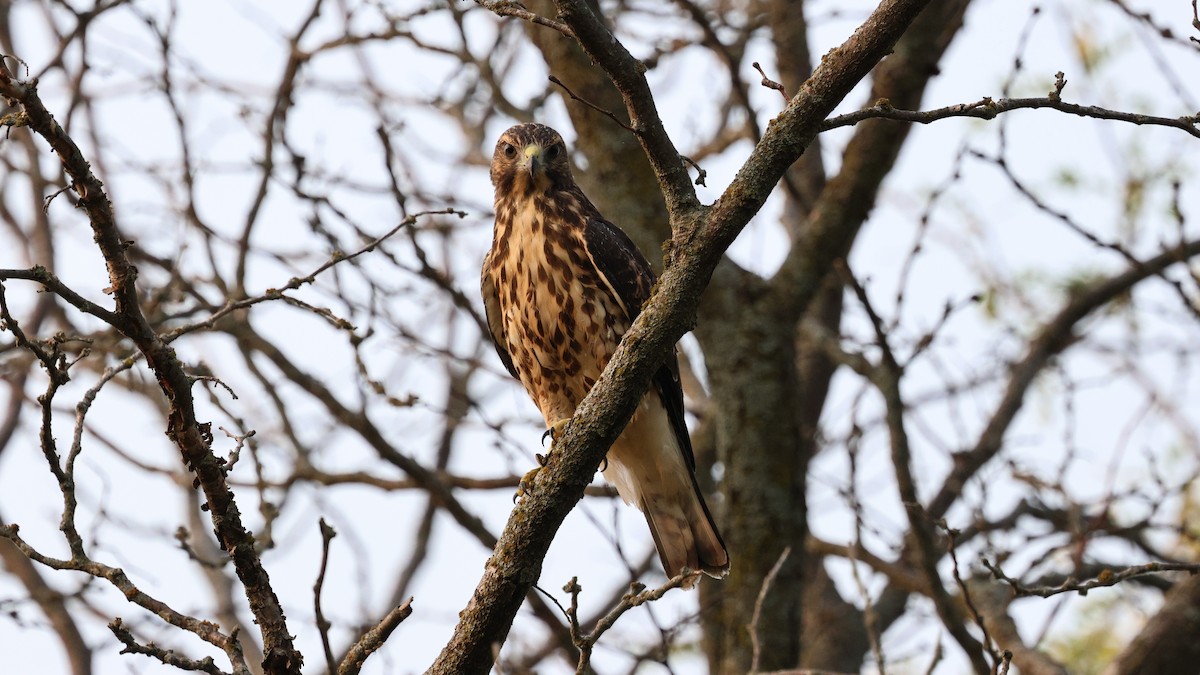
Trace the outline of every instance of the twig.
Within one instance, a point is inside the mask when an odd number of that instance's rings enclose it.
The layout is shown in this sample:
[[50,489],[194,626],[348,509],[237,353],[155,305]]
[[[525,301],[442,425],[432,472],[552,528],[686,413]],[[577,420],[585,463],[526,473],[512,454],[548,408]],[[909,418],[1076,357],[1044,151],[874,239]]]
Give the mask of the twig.
[[191,536],[189,529],[181,525],[175,530],[174,537],[180,550],[183,551],[188,558],[202,567],[209,569],[219,569],[229,562],[227,557],[214,560],[203,557],[197,552],[190,542]]
[[848,558],[853,578],[863,602],[862,612],[864,628],[867,634],[871,650],[874,653],[880,675],[887,675],[886,657],[880,642],[879,618],[875,602],[872,601],[870,592],[860,573],[857,552],[862,547],[863,533],[863,508],[857,492],[858,478],[858,461],[862,431],[857,419],[854,419],[847,447],[848,451],[849,474],[847,483],[849,487],[847,496],[854,516],[854,540],[847,548],[850,554]]
[[303,277],[292,277],[282,287],[268,289],[260,295],[227,303],[203,320],[181,326],[163,334],[162,339],[169,344],[181,336],[195,331],[213,328],[219,320],[232,313],[267,301],[282,300],[311,311],[331,321],[336,327],[345,328],[349,325],[335,317],[326,310],[312,306],[284,295],[286,291],[299,289],[303,286],[314,283],[317,277],[334,266],[373,251],[384,242],[402,230],[415,224],[419,218],[432,215],[456,215],[461,218],[467,216],[465,212],[451,208],[436,210],[424,211],[410,215],[388,231],[369,242],[354,252],[348,254],[337,251],[333,252],[328,260]]
[[548,78],[550,82],[557,85],[563,89],[571,99],[577,101],[598,112],[608,117],[620,126],[633,134],[638,135],[638,131],[618,118],[616,114],[593,103],[577,95],[559,79],[551,74]]
[[587,671],[593,647],[603,634],[608,631],[625,612],[640,605],[657,600],[672,589],[695,583],[701,573],[692,571],[685,567],[681,573],[670,579],[663,585],[651,590],[645,590],[645,585],[637,582],[630,584],[630,591],[623,595],[619,603],[611,610],[598,620],[592,631],[585,635],[581,635],[577,618],[578,594],[582,589],[573,578],[563,589],[571,595],[571,606],[567,613],[571,623],[572,640],[579,649],[580,653],[576,674],[581,675]]
[[247,440],[255,436],[257,430],[251,429],[246,434],[238,435],[230,431],[223,426],[217,427],[230,438],[235,440],[236,445],[230,452],[229,456],[224,465],[226,473],[232,470],[240,458],[241,452]]
[[1005,574],[999,566],[986,559],[981,559],[981,563],[997,579],[1010,585],[1017,597],[1048,597],[1073,591],[1085,596],[1091,589],[1113,586],[1136,577],[1164,572],[1181,571],[1193,574],[1200,573],[1200,563],[1154,562],[1131,566],[1115,571],[1106,568],[1095,577],[1081,581],[1070,576],[1057,586],[1027,586]]
[[330,644],[329,635],[330,622],[325,618],[322,608],[321,597],[328,563],[331,540],[338,534],[322,517],[319,521],[319,527],[322,540],[322,555],[318,575],[313,587],[315,620],[320,635],[329,674],[337,672],[337,667]]
[[1118,111],[1105,108],[1067,103],[1052,94],[1044,98],[993,99],[989,96],[972,103],[963,103],[925,111],[902,110],[894,107],[885,99],[878,100],[873,106],[827,119],[820,126],[822,132],[841,127],[855,125],[867,119],[878,118],[926,124],[952,117],[967,117],[991,120],[1001,114],[1022,109],[1037,109],[1046,108],[1082,117],[1125,122],[1137,125],[1161,126],[1179,129],[1200,139],[1200,115],[1195,115],[1171,118]]
[[786,546],[775,563],[764,578],[757,595],[750,625],[748,627],[752,645],[752,659],[750,669],[750,673],[757,673],[761,654],[761,648],[758,636],[758,624],[761,616],[762,608],[771,585],[789,556],[791,551],[791,546]]
[[[1185,46],[1192,46],[1190,43],[1183,41],[1182,37],[1177,36],[1171,28],[1156,23],[1149,12],[1139,12],[1129,7],[1124,0],[1109,0],[1130,18],[1141,22],[1158,37],[1180,43]],[[1200,30],[1200,19],[1194,19],[1193,26]],[[1196,0],[1192,0],[1194,15],[1195,17],[1196,5]],[[1199,46],[1200,40],[1192,39]]]
[[698,174],[694,182],[697,185],[706,186],[706,178],[707,172],[696,162],[689,157],[680,154],[680,158],[686,163],[690,165],[697,170]]
[[790,100],[783,85],[780,82],[770,79],[757,61],[751,63],[761,76],[760,84],[764,87],[778,91],[786,102]]
[[997,652],[995,644],[966,584],[961,576],[956,551],[958,543],[957,538],[960,531],[947,527],[944,519],[939,523],[947,533],[946,548],[952,563],[952,575],[962,594],[963,600],[979,628],[982,635],[982,645],[988,650],[997,665],[1002,659]]

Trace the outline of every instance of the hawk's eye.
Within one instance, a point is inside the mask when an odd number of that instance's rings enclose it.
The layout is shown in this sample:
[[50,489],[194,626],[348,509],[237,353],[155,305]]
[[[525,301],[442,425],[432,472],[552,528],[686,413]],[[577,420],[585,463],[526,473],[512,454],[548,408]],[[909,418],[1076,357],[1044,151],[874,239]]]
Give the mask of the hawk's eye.
[[562,146],[557,144],[552,146],[547,150],[545,155],[547,160],[552,161],[558,158],[560,154]]
[[508,143],[504,143],[502,146],[502,151],[505,157],[510,159],[514,158],[517,154],[517,149],[512,145]]

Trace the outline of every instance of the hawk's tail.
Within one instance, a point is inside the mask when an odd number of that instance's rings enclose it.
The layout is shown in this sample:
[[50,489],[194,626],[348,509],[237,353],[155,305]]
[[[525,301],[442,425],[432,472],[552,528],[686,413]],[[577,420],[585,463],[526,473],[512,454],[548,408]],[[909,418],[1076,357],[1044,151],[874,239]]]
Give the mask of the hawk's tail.
[[[644,512],[664,569],[669,578],[679,574],[684,567],[704,573],[715,578],[723,578],[729,572],[729,555],[693,475],[690,488],[664,494],[643,494],[641,508]],[[686,586],[694,585],[694,581]]]

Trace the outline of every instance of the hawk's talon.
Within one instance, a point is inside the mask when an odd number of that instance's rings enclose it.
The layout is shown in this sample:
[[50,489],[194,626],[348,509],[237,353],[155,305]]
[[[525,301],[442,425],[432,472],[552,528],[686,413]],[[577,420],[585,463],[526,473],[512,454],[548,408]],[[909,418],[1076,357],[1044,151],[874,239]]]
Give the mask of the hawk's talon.
[[[518,487],[513,499],[514,504],[528,493],[532,492],[532,486],[537,474],[545,467],[549,460],[549,454],[553,452],[553,441],[550,450],[546,455],[535,453],[535,458],[538,465],[526,473],[519,482]],[[566,421],[564,420],[553,427],[543,435],[543,441],[546,435],[550,435],[553,439],[560,435],[554,430],[560,426],[564,426]]]
[[527,472],[520,480],[515,495],[514,493],[513,502],[516,503],[527,494],[532,492],[532,486],[536,476],[544,464],[541,460],[543,456],[537,455],[539,461],[539,465]]
[[553,448],[553,444],[561,437],[570,421],[570,418],[566,418],[558,421],[549,427],[542,435],[542,443],[544,446],[547,437],[551,438],[551,451]]

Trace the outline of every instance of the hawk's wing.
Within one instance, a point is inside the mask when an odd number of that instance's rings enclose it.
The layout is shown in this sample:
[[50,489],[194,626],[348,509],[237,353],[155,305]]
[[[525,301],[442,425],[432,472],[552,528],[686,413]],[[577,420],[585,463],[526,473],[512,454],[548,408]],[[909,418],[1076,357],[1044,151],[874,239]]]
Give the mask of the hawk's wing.
[[506,345],[497,291],[489,273],[493,253],[490,249],[485,257],[481,281],[481,288],[485,311],[485,315],[489,332],[498,355],[509,373],[519,381],[520,379]]
[[[650,297],[655,278],[650,265],[633,242],[621,229],[601,218],[593,216],[586,223],[584,240],[588,255],[599,275],[628,313],[630,324],[639,315],[643,305]],[[683,397],[677,357],[673,351],[655,374],[652,380],[663,402],[689,469],[695,472],[695,462],[685,418]]]

